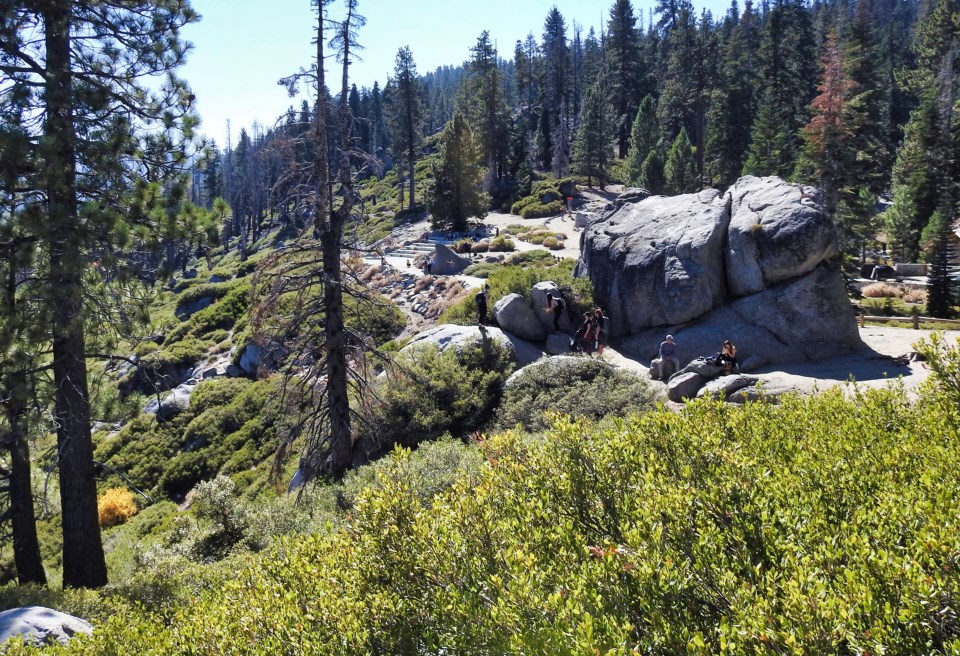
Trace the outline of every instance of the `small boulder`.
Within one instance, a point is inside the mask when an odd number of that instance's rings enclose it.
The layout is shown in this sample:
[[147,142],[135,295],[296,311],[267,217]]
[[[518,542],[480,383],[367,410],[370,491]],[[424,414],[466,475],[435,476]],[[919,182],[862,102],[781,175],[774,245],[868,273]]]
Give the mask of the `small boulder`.
[[692,371],[678,373],[671,377],[667,385],[667,394],[669,399],[675,402],[679,402],[685,399],[691,399],[696,397],[698,392],[708,380]]
[[214,304],[215,300],[213,297],[205,296],[196,300],[177,307],[175,311],[176,317],[182,321],[187,319],[194,314]]
[[249,343],[245,348],[238,363],[241,370],[248,375],[252,376],[256,376],[261,360],[262,350],[260,346],[255,343]]
[[434,327],[416,335],[402,351],[405,352],[425,344],[434,344],[442,351],[451,348],[461,349],[467,345],[482,344],[487,340],[491,340],[506,348],[518,366],[524,366],[540,358],[543,354],[540,348],[530,342],[505,332],[498,328],[483,326],[463,326],[452,324],[442,324]]
[[0,645],[17,636],[22,637],[24,641],[35,646],[41,646],[56,643],[67,644],[75,634],[92,634],[93,628],[87,621],[55,610],[38,606],[28,606],[0,612]]
[[547,336],[545,349],[548,354],[553,355],[562,355],[571,353],[570,342],[570,336],[561,332],[552,332]]
[[228,280],[226,277],[216,274],[214,274],[209,277],[208,282],[211,283],[220,283],[225,282]]
[[721,374],[723,370],[722,366],[718,366],[709,361],[702,358],[697,358],[689,363],[678,372],[678,374],[693,372],[708,380],[715,378]]
[[498,300],[494,306],[494,316],[502,329],[519,337],[531,341],[543,341],[546,336],[546,332],[540,323],[535,313],[524,297],[519,294],[513,293]]
[[148,403],[144,410],[145,414],[155,414],[159,422],[165,422],[170,420],[177,415],[186,410],[189,406],[191,397],[195,387],[194,385],[183,384],[175,388],[160,401],[154,398]]
[[183,275],[184,279],[194,279],[198,277],[198,272],[196,268],[192,268],[184,272]]
[[746,387],[754,385],[759,381],[758,377],[735,374],[722,376],[707,383],[697,394],[698,398],[707,397],[718,398],[722,396],[727,400],[735,392]]

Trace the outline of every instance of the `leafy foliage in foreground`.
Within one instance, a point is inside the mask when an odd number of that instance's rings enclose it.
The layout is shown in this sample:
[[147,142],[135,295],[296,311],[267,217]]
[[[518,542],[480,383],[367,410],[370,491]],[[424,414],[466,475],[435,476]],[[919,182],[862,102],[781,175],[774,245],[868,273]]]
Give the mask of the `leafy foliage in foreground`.
[[379,472],[377,487],[359,495],[342,528],[322,536],[292,538],[260,556],[225,584],[196,593],[196,603],[171,605],[156,614],[125,607],[109,616],[94,634],[50,653],[205,653],[262,654],[287,653],[625,654],[886,653],[960,653],[960,537],[955,526],[960,519],[957,380],[960,352],[941,347],[932,387],[922,403],[910,405],[901,389],[870,391],[847,399],[840,391],[768,405],[731,406],[700,400],[679,413],[660,411],[600,426],[558,420],[540,441],[513,432],[483,442],[486,465],[425,504],[410,482],[406,451]]

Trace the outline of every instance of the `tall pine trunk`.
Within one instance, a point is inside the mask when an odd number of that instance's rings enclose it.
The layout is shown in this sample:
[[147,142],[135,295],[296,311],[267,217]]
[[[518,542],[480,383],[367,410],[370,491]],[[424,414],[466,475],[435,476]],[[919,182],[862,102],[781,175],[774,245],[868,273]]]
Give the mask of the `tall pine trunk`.
[[[24,428],[25,406],[16,390],[26,388],[26,380],[12,381],[13,394],[11,402],[7,407],[7,417],[10,428],[6,440],[10,455],[10,485],[9,496],[14,558],[19,585],[35,584],[46,585],[46,578],[40,553],[34,508],[29,449]],[[22,375],[17,378],[26,378]]]
[[76,137],[73,112],[70,19],[71,1],[61,0],[47,4],[43,14],[48,73],[44,89],[46,110],[45,153],[48,206],[48,233],[50,256],[50,282],[49,299],[53,312],[53,367],[56,392],[54,416],[56,421],[63,538],[63,587],[98,587],[107,584],[107,574],[98,521],[96,484],[94,473],[82,312],[82,277],[83,265],[76,182]]

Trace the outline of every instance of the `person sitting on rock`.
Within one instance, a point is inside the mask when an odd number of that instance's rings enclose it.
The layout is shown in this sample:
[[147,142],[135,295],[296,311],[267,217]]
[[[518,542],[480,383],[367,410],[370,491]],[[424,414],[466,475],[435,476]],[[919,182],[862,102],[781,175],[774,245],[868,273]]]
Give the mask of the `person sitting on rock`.
[[657,379],[663,380],[667,379],[681,367],[678,358],[675,356],[676,348],[672,335],[667,335],[664,342],[662,342],[659,348]]
[[736,357],[737,348],[729,340],[725,340],[721,351],[719,355],[719,360],[725,374],[731,374],[736,366],[737,368]]

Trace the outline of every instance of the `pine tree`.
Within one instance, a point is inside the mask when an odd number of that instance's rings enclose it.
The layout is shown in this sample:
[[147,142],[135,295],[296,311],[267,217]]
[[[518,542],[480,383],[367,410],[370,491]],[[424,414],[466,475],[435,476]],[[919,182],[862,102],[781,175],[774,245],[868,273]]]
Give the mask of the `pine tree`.
[[605,186],[606,172],[610,154],[610,127],[611,121],[608,108],[599,85],[595,84],[587,89],[584,99],[579,128],[574,146],[574,168],[579,174],[587,176],[589,186],[593,187],[593,178],[597,178],[601,187]]
[[644,186],[644,164],[649,156],[657,147],[658,136],[660,132],[656,114],[656,104],[652,96],[648,95],[642,101],[632,124],[630,146],[627,162],[627,183],[631,185],[639,185]]
[[85,276],[89,269],[84,255],[96,244],[107,243],[120,208],[132,174],[139,172],[159,180],[186,163],[181,147],[196,121],[187,115],[193,95],[171,74],[160,84],[146,84],[145,78],[172,72],[183,62],[187,47],[180,37],[180,28],[197,18],[187,1],[155,0],[134,3],[118,0],[103,0],[96,3],[57,2],[12,4],[0,12],[0,33],[5,34],[2,61],[5,73],[17,71],[7,82],[33,99],[35,114],[44,116],[29,135],[43,163],[41,176],[35,176],[30,185],[43,192],[45,221],[37,235],[45,250],[47,293],[52,330],[54,379],[56,391],[54,417],[57,428],[63,539],[63,583],[65,587],[91,587],[105,585],[107,578],[98,522],[83,319]]
[[943,212],[938,209],[930,219],[928,232],[930,236],[928,263],[928,291],[926,312],[929,316],[941,318],[952,318],[954,314],[953,305],[955,297],[949,267],[953,252],[951,246],[952,220]]
[[685,129],[682,128],[668,151],[664,167],[665,187],[666,193],[673,195],[699,191],[701,187],[699,177],[696,170],[696,164],[694,148],[687,135]]
[[705,172],[712,183],[724,188],[734,183],[743,171],[750,145],[751,131],[757,107],[756,91],[758,84],[759,17],[754,13],[751,0],[746,0],[744,12],[730,31],[729,38],[723,46],[723,55],[719,74],[720,86],[710,94],[705,149]]
[[440,163],[434,168],[434,185],[428,205],[432,216],[432,225],[435,229],[459,231],[465,231],[469,217],[484,217],[488,200],[481,190],[483,182],[482,151],[464,116],[458,112],[444,130],[441,139]]
[[538,127],[543,148],[542,160],[547,164],[543,167],[549,169],[558,175],[562,175],[568,166],[570,141],[570,99],[567,81],[569,76],[569,48],[567,43],[565,19],[557,8],[553,7],[548,13],[544,26],[542,49],[543,57],[543,100],[541,104],[541,114],[542,126]]
[[616,0],[610,9],[604,55],[605,87],[609,104],[613,109],[616,128],[616,141],[619,157],[623,158],[627,156],[631,123],[640,102],[640,81],[645,77],[643,69],[647,64],[641,56],[640,44],[633,7],[630,0]]
[[396,57],[395,69],[390,92],[386,99],[387,121],[393,140],[395,155],[400,162],[406,163],[409,189],[408,208],[413,209],[416,204],[415,191],[415,168],[417,155],[423,135],[423,127],[425,110],[422,91],[411,49],[407,46],[399,50]]
[[508,150],[508,119],[509,111],[503,89],[503,80],[498,66],[497,53],[488,31],[483,31],[471,50],[472,56],[467,67],[467,74],[458,98],[458,110],[464,114],[480,143],[487,170],[484,185],[486,191],[490,191],[496,181],[502,177]]

